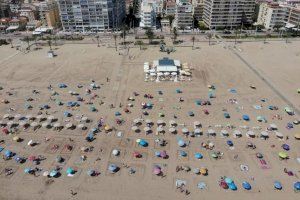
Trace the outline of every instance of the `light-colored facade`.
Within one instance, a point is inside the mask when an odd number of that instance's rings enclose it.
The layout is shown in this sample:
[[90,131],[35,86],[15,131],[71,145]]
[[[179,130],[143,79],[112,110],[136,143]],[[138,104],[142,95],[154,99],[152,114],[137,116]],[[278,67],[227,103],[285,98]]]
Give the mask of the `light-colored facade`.
[[59,10],[57,2],[54,0],[46,0],[46,1],[38,3],[39,9],[40,20],[42,24],[42,26],[49,27],[59,27],[61,23],[60,22]]
[[173,26],[181,29],[192,28],[193,26],[193,7],[191,3],[185,0],[179,0],[177,1],[175,19],[173,25]]
[[156,16],[155,7],[151,4],[147,3],[143,3],[141,6],[140,19],[140,27],[144,28],[148,27],[149,28],[155,27],[156,25]]
[[300,29],[300,5],[295,7],[291,7],[290,6],[289,11],[287,22],[290,24],[294,25],[295,28]]
[[281,6],[277,3],[262,3],[261,5],[260,3],[259,13],[257,21],[257,24],[263,25],[266,29],[273,29],[275,25],[276,26],[280,26],[284,27],[287,21],[288,13],[288,8],[285,6]]
[[202,21],[203,20],[204,4],[204,0],[194,0],[192,1],[193,7],[193,14],[196,20],[197,19],[198,21]]
[[106,30],[117,30],[121,29],[122,21],[125,16],[125,0],[58,0],[61,22],[64,31],[68,31],[85,32],[87,31],[102,32]]
[[233,29],[242,25],[243,20],[247,20],[248,23],[252,23],[252,17],[254,13],[255,8],[256,0],[204,0],[204,11],[203,20],[206,25],[211,29],[226,28]]

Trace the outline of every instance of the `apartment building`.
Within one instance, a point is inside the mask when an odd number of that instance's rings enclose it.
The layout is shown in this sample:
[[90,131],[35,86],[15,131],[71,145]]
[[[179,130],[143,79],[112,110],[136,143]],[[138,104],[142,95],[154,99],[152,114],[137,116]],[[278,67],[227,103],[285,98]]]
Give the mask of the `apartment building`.
[[204,0],[204,11],[203,20],[206,25],[211,29],[222,29],[224,28],[233,29],[240,26],[244,23],[252,23],[252,17],[254,13],[255,8],[256,0]]
[[288,7],[284,6],[282,6],[279,4],[275,2],[276,3],[272,2],[268,3],[264,3],[260,4],[259,13],[257,21],[257,24],[261,24],[262,25],[267,29],[273,29],[275,25],[276,26],[285,26],[286,23],[288,18],[288,11],[289,11]]
[[192,1],[193,9],[193,14],[196,20],[197,19],[198,21],[202,21],[203,20],[204,4],[204,0],[194,0]]
[[149,28],[155,27],[156,25],[156,15],[155,6],[154,8],[153,4],[149,4],[148,2],[144,2],[141,6],[140,19],[140,27],[144,28],[148,27]]
[[125,4],[125,0],[57,0],[59,7],[61,22],[64,31],[70,31],[85,32],[87,31],[102,32],[106,30],[116,30],[120,29],[122,25],[122,21],[124,18],[126,9]]
[[176,0],[166,0],[165,5],[165,15],[174,15],[175,17],[176,9]]
[[193,7],[191,3],[189,1],[185,0],[178,0],[177,3],[176,8],[175,19],[173,25],[175,27],[177,27],[181,29],[188,29],[193,27]]
[[60,25],[60,21],[59,10],[57,2],[54,0],[47,0],[43,2],[39,2],[37,5],[39,6],[39,12],[40,20],[42,24],[42,26],[51,27],[59,27]]
[[300,29],[300,5],[296,5],[295,7],[289,7],[289,11],[288,15],[287,22],[288,23],[292,26],[294,26],[294,28]]

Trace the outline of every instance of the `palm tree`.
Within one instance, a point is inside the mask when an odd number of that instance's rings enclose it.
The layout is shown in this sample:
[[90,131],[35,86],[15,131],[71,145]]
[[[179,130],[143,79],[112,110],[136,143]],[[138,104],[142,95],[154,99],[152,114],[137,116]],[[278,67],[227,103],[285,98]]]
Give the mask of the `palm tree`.
[[29,50],[30,48],[30,42],[31,38],[29,36],[25,36],[23,39],[23,41],[27,42],[27,46],[26,50]]
[[52,50],[52,40],[49,38],[47,41],[47,42],[49,46],[51,52]]
[[149,41],[149,44],[151,44],[152,40],[154,37],[154,32],[150,29],[152,28],[147,28],[146,33],[145,31],[145,35],[148,37]]
[[209,47],[211,44],[212,33],[210,31],[207,35],[207,36],[209,40]]
[[95,37],[97,41],[97,47],[100,47],[99,40],[99,35],[95,36]]
[[11,48],[14,48],[13,45],[12,41],[14,41],[10,38],[9,37],[8,41],[11,45]]
[[191,39],[193,43],[192,50],[194,47],[195,39],[195,35],[194,37],[193,35]]
[[167,17],[169,21],[170,31],[171,33],[173,21],[174,19],[174,15],[168,15]]
[[117,34],[113,34],[113,36],[115,43],[115,48],[117,52],[117,36],[118,38]]
[[177,30],[177,29],[175,26],[173,29],[173,42],[174,44],[176,40],[178,35]]
[[139,45],[141,51],[142,48],[141,48],[144,43],[142,42],[144,41],[139,40],[135,42],[137,43],[135,44]]

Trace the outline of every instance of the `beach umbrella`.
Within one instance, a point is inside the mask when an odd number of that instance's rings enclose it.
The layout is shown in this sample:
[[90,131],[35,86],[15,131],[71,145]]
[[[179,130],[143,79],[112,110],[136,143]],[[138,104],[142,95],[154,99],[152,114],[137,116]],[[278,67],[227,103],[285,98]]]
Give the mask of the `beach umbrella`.
[[287,159],[288,157],[288,155],[284,152],[279,152],[278,155],[281,159]]
[[144,127],[144,130],[147,134],[147,132],[151,131],[151,128],[149,127]]
[[14,123],[13,121],[8,121],[7,124],[7,126],[11,127]]
[[294,135],[295,139],[299,140],[300,138],[300,133],[298,133]]
[[276,137],[281,138],[283,138],[283,134],[281,132],[277,132],[277,130],[275,133]]
[[179,141],[178,139],[178,145],[179,147],[183,147],[187,144],[184,143],[186,142],[180,139]]
[[153,174],[158,175],[160,175],[162,173],[161,168],[162,167],[160,167],[156,165],[157,166],[154,166],[153,170]]
[[187,133],[189,133],[189,130],[188,129],[184,127],[183,129],[182,127],[182,132],[186,134]]
[[42,115],[37,115],[36,118],[37,119],[40,121],[42,121],[45,117]]
[[40,125],[36,122],[32,122],[30,125],[30,126],[34,127],[38,127],[36,126]]
[[169,124],[173,126],[174,125],[176,125],[176,122],[174,120],[170,120],[169,123]]
[[197,128],[194,130],[194,133],[198,135],[202,133],[202,130]]
[[254,137],[255,135],[256,134],[252,131],[247,131],[246,134],[247,135],[250,137]]
[[89,176],[94,176],[96,172],[94,171],[96,170],[88,170],[87,173]]
[[166,157],[168,156],[166,151],[164,150],[160,152],[160,157],[164,158],[168,158]]
[[24,173],[29,174],[33,172],[33,169],[29,168],[25,168],[24,171]]
[[198,121],[194,121],[193,125],[194,123],[194,127],[195,125],[197,127],[201,125],[202,124]]
[[249,183],[245,181],[242,183],[243,188],[247,190],[251,190],[251,186],[250,183]]
[[158,128],[157,126],[157,132],[163,132],[164,131],[163,127],[159,126]]
[[18,120],[23,117],[21,115],[21,114],[16,114],[14,117],[14,119]]
[[18,142],[20,139],[18,136],[14,136],[13,138],[13,142],[14,141]]
[[218,158],[218,157],[217,153],[214,152],[211,154],[212,158],[216,158],[214,159]]
[[119,167],[118,166],[114,164],[111,164],[108,166],[108,171],[109,169],[110,173],[116,173],[118,171]]
[[5,157],[7,157],[8,158],[13,156],[13,153],[11,151],[7,150],[4,152]]
[[75,170],[73,168],[69,167],[66,169],[66,174],[68,175],[76,173],[75,172]]
[[147,147],[148,146],[148,142],[145,140],[141,139],[139,143],[139,145],[143,147]]
[[227,177],[224,179],[227,184],[229,184],[233,183],[233,180],[231,178]]
[[257,116],[257,121],[262,122],[266,122],[266,121],[265,117],[261,116]]
[[300,191],[300,182],[298,181],[294,183],[294,190],[299,191]]
[[115,148],[112,152],[112,155],[117,156],[121,155],[120,154],[120,151],[116,149]]
[[65,117],[71,117],[72,115],[70,112],[66,111],[63,113]]
[[153,123],[151,119],[147,119],[145,120],[146,124],[152,124]]
[[49,174],[49,171],[44,171],[43,174],[43,176],[46,176],[44,177],[49,176],[50,172]]
[[228,136],[228,134],[229,134],[227,130],[223,129],[222,131],[221,129],[221,134],[224,136]]
[[176,129],[172,127],[170,129],[169,127],[169,132],[173,133],[176,132]]
[[156,157],[160,157],[160,152],[159,151],[155,151],[155,155]]
[[139,124],[141,121],[141,119],[139,118],[137,118],[133,120],[134,125],[135,124]]
[[233,191],[237,190],[237,187],[234,182],[228,184],[229,189],[233,190]]
[[157,124],[160,125],[164,124],[164,121],[162,120],[157,120]]
[[269,136],[268,132],[264,131],[262,131],[261,134],[261,136],[267,138]]
[[69,129],[73,127],[73,124],[72,123],[68,123],[65,125],[67,129]]
[[215,133],[216,132],[212,129],[208,129],[207,133],[210,135],[214,135]]
[[42,127],[46,128],[51,125],[47,122],[43,122],[45,123],[42,123]]
[[222,187],[224,189],[228,189],[228,186],[226,182],[225,181],[221,181],[220,183],[220,187]]
[[187,156],[187,153],[184,151],[180,150],[179,153],[180,156],[185,157]]
[[200,169],[198,168],[194,168],[193,170],[194,174],[200,174]]
[[230,114],[226,112],[224,114],[225,119],[226,118],[230,118]]
[[201,100],[195,100],[196,105],[200,106],[202,102]]
[[115,116],[120,116],[121,114],[118,110],[116,113],[115,111]]
[[272,130],[277,130],[278,129],[276,124],[271,124],[269,125]]
[[140,129],[136,126],[132,126],[131,130],[132,129],[134,131],[136,131]]
[[264,157],[263,156],[261,153],[256,153],[256,157],[260,159]]
[[56,162],[61,163],[63,160],[63,158],[59,155],[55,158]]
[[86,122],[89,120],[88,117],[84,116],[81,118],[81,121]]
[[284,150],[289,151],[290,150],[290,146],[287,144],[283,144],[282,147]]
[[194,112],[190,111],[188,113],[189,116],[194,116]]
[[231,140],[227,140],[227,142],[226,142],[228,146],[231,146],[229,147],[233,146],[233,142]]
[[55,117],[51,115],[46,118],[51,122],[56,119],[55,118]]
[[203,167],[200,168],[200,173],[203,175],[207,175],[207,169]]
[[241,131],[237,130],[234,130],[233,133],[234,136],[242,136],[242,135]]
[[54,177],[58,175],[58,171],[56,170],[52,170],[49,175],[50,177]]
[[56,123],[52,126],[55,128],[57,128],[61,127],[61,124],[60,123]]
[[78,124],[77,127],[81,129],[85,129],[87,127],[83,124]]
[[248,121],[250,120],[250,117],[248,115],[244,115],[242,116],[243,120]]
[[9,114],[4,114],[3,117],[3,119],[6,119],[11,118],[11,115]]
[[282,189],[282,185],[279,181],[275,181],[274,184],[274,188],[278,190],[281,190]]
[[195,153],[194,156],[196,159],[202,159],[203,157],[204,156],[200,153]]
[[67,88],[67,85],[63,83],[59,83],[58,86],[60,88]]

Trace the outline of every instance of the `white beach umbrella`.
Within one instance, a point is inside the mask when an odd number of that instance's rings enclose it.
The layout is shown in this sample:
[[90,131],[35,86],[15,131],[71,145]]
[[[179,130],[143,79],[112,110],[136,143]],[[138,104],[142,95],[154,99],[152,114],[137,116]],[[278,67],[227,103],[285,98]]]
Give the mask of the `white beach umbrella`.
[[211,134],[215,134],[215,130],[212,129],[208,129],[207,133],[208,131],[208,134],[213,135]]
[[57,122],[57,124],[56,122],[53,126],[54,128],[58,128],[61,127],[61,124]]
[[44,122],[43,124],[42,122],[42,127],[47,128],[50,124],[48,122]]
[[7,119],[11,117],[11,115],[9,114],[4,114],[3,117],[3,119]]
[[242,136],[242,135],[241,131],[237,130],[234,130],[233,133],[233,135],[238,136]]
[[195,134],[199,134],[203,132],[201,131],[203,130],[196,128],[194,131]]
[[144,127],[144,131],[147,132],[149,132],[151,130],[150,127]]
[[85,116],[80,119],[84,122],[87,122],[88,121],[88,117]]
[[194,126],[200,126],[202,124],[198,121],[194,121]]
[[184,127],[183,129],[182,127],[182,132],[184,133],[188,133],[190,131],[188,129]]
[[154,122],[150,119],[147,119],[145,120],[146,124],[150,124]]
[[254,137],[255,135],[256,134],[252,131],[247,131],[246,134],[247,135],[250,137]]
[[169,123],[171,125],[176,125],[177,124],[176,121],[172,120],[170,120]]
[[275,133],[276,137],[281,138],[283,138],[283,134],[281,132],[277,132],[277,130]]
[[173,128],[169,128],[169,132],[173,133],[176,132],[176,129],[172,127]]
[[165,130],[160,126],[158,127],[157,128],[157,132],[163,132]]
[[29,125],[32,127],[37,127],[39,124],[37,122],[33,122]]
[[268,137],[269,136],[268,132],[264,131],[263,131],[260,133],[262,137]]
[[157,120],[157,124],[159,125],[164,124],[164,121],[162,120]]
[[137,131],[139,128],[136,126],[132,126],[132,128],[130,128],[134,131]]
[[73,125],[72,123],[68,123],[65,125],[67,129],[69,129],[74,126]]
[[83,124],[79,124],[78,123],[77,128],[81,129],[85,129],[87,127]]
[[228,134],[229,134],[227,130],[223,129],[222,131],[221,129],[221,134],[224,136],[228,136]]
[[16,114],[14,117],[14,119],[18,120],[23,116],[20,114]]
[[56,118],[52,115],[51,115],[46,118],[50,121],[52,121]]

